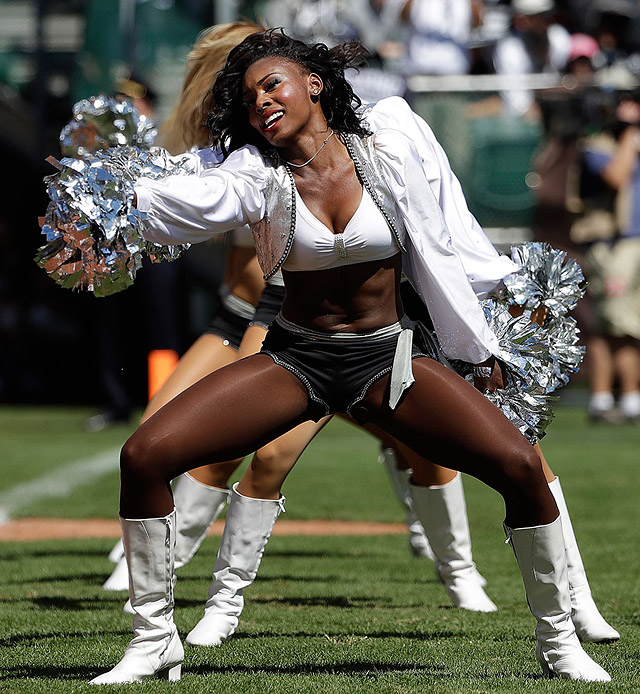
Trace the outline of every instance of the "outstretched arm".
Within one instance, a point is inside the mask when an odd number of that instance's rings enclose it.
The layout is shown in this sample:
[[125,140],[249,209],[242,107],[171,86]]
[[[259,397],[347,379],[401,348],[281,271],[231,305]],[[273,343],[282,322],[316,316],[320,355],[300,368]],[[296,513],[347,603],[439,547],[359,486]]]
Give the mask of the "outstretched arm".
[[158,180],[142,178],[137,181],[135,187],[136,207],[147,215],[144,225],[144,235],[147,240],[166,245],[203,242],[218,234],[251,223],[257,222],[264,216],[264,193],[266,166],[262,157],[256,148],[248,146],[235,151],[219,166],[203,165],[197,160],[198,154],[193,154],[196,173],[192,175],[177,175]]

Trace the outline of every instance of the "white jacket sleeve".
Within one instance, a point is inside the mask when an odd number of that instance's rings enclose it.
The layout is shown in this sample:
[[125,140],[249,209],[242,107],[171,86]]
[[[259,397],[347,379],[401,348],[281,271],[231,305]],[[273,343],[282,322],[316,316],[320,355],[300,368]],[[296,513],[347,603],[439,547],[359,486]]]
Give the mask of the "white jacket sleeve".
[[399,97],[390,97],[377,103],[366,116],[367,123],[374,132],[382,128],[391,128],[403,133],[412,141],[418,154],[425,176],[440,207],[454,247],[458,252],[472,287],[479,298],[485,298],[498,287],[506,276],[518,270],[519,266],[506,256],[499,254],[469,210],[460,183],[451,168],[446,154],[427,123],[413,111],[407,102]]
[[265,208],[264,195],[266,164],[256,147],[246,146],[232,153],[218,167],[216,156],[208,150],[186,155],[180,155],[180,159],[188,156],[196,175],[177,175],[157,180],[141,178],[136,183],[137,208],[148,216],[144,224],[144,235],[147,240],[166,245],[203,242],[215,235],[249,223],[258,222],[264,216]]
[[418,154],[412,143],[403,133],[389,129],[376,131],[374,140],[379,162],[385,179],[391,189],[408,236],[407,251],[404,261],[404,270],[412,284],[427,306],[444,353],[450,358],[479,363],[498,353],[497,339],[488,326],[477,297],[473,290],[460,257],[453,244],[441,210],[428,182]]

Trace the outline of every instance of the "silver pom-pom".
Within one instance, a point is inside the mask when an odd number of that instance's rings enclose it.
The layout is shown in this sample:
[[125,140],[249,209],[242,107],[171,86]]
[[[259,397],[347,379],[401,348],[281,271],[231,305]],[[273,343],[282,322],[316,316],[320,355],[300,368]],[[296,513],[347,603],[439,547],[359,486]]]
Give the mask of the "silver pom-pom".
[[488,325],[498,339],[499,351],[495,356],[510,367],[514,379],[528,386],[534,386],[547,394],[554,390],[552,373],[553,365],[545,330],[538,324],[531,321],[530,311],[526,311],[516,318],[511,315],[506,304],[492,299],[481,302]]
[[546,243],[534,242],[512,248],[512,259],[521,265],[521,269],[505,278],[504,282],[508,296],[517,304],[531,310],[543,305],[548,308],[552,316],[560,316],[565,314],[576,306],[577,302],[585,293],[585,278],[579,265],[573,258],[567,258],[566,252],[552,247]]
[[497,338],[499,347],[496,357],[502,362],[505,387],[494,392],[485,392],[486,397],[494,403],[531,443],[535,443],[544,436],[545,429],[553,418],[549,394],[556,388],[557,378],[545,330],[540,325],[531,322],[530,312],[526,311],[518,317],[510,315],[507,304],[491,299],[481,302],[488,325]]
[[153,143],[157,134],[157,129],[153,121],[138,111],[128,99],[119,100],[105,95],[98,95],[77,102],[73,107],[73,116],[69,123],[63,128],[59,136],[61,151],[64,156],[82,158],[99,150],[119,146],[132,145],[145,149],[149,148]]
[[509,385],[505,388],[483,394],[503,412],[503,413],[533,445],[545,435],[545,430],[552,420],[554,415],[549,403],[550,397],[543,394],[524,390],[516,385]]
[[142,234],[142,225],[146,215],[133,207],[134,183],[140,176],[157,179],[176,174],[192,174],[187,158],[171,160],[165,150],[155,148],[145,151],[133,146],[125,146],[97,152],[82,159],[63,158],[59,163],[49,158],[61,171],[46,178],[47,191],[51,200],[41,226],[48,243],[39,249],[35,261],[61,286],[74,289],[81,288],[91,291],[97,296],[105,296],[123,290],[132,283],[141,264],[141,253],[147,253],[154,262],[176,259],[188,246],[163,246],[146,241]]
[[577,372],[584,357],[585,347],[578,344],[580,331],[575,320],[568,316],[561,316],[551,320],[545,326],[546,337],[549,347],[549,353],[553,363],[556,382],[556,388],[567,384],[572,374]]

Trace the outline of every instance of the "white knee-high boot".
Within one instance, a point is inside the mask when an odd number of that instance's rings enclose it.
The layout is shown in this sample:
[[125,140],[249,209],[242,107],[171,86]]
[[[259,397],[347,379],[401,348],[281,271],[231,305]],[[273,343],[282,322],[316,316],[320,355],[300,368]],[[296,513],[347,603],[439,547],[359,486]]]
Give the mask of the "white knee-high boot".
[[493,612],[498,609],[484,591],[485,580],[478,572],[472,556],[471,542],[461,477],[459,472],[452,481],[444,485],[425,487],[410,485],[412,505],[425,530],[435,556],[438,572],[443,581],[448,594],[454,606],[472,611]]
[[562,525],[567,565],[571,605],[571,616],[579,639],[584,642],[595,642],[614,641],[619,639],[620,635],[601,615],[593,599],[580,553],[578,548],[571,521],[564,497],[559,478],[557,476],[549,485],[559,510]]
[[417,557],[422,557],[434,560],[435,558],[423,527],[412,508],[409,490],[409,481],[411,474],[411,470],[401,470],[397,468],[395,451],[390,448],[381,447],[379,459],[385,466],[390,479],[392,488],[398,501],[406,508],[406,522],[409,532],[409,545],[411,553]]
[[108,556],[109,561],[115,564],[117,564],[124,555],[124,546],[121,539],[119,539],[110,552]]
[[230,490],[218,488],[206,485],[196,480],[186,472],[173,482],[173,493],[177,517],[175,563],[175,569],[181,568],[191,560],[207,535],[209,528],[222,512],[230,496]]
[[172,681],[179,680],[184,653],[173,618],[173,556],[175,541],[175,511],[165,517],[139,520],[120,519],[126,557],[130,573],[130,599],[134,614],[133,629],[134,637],[129,643],[122,659],[112,670],[93,679],[90,684],[111,684],[135,682],[148,677],[161,677]]
[[[179,569],[191,560],[205,538],[211,525],[218,517],[224,508],[231,490],[212,487],[199,482],[186,473],[176,478],[173,484],[173,492],[177,518],[175,558],[175,569]],[[128,590],[128,574],[126,558],[122,556],[108,579],[103,585],[103,589],[113,591]],[[127,605],[125,611],[130,612]]]
[[235,484],[233,489],[220,546],[213,570],[213,579],[211,583],[203,617],[186,637],[186,642],[191,645],[206,646],[218,646],[235,632],[244,605],[243,590],[253,583],[274,524],[284,508],[284,495],[277,500],[266,500],[247,497],[238,493]]
[[129,587],[129,576],[127,562],[124,552],[117,562],[111,574],[103,584],[102,589],[109,591],[126,591]]
[[529,607],[536,620],[536,656],[546,676],[585,681],[607,682],[611,679],[607,672],[591,659],[581,647],[571,619],[571,604],[561,520],[559,516],[555,521],[547,525],[526,528],[512,529],[505,525],[507,541],[511,543],[522,575]]

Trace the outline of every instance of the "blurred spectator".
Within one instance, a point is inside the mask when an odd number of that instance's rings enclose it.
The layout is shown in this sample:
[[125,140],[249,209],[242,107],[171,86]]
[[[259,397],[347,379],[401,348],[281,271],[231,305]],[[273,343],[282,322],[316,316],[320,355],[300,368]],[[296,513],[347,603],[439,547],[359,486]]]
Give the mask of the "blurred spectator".
[[373,102],[392,95],[403,95],[406,89],[404,78],[392,70],[387,69],[389,65],[396,66],[404,50],[401,38],[402,13],[407,0],[311,0],[305,3],[298,0],[270,0],[265,7],[263,22],[270,27],[282,27],[293,37],[306,42],[321,42],[331,46],[350,40],[360,40],[372,54],[367,67],[348,71],[347,77],[355,91],[364,103]]
[[408,24],[407,51],[404,70],[408,74],[427,74],[438,75],[467,74],[470,66],[470,58],[468,45],[472,27],[472,0],[407,0],[402,13]]
[[593,61],[600,51],[594,37],[579,33],[571,36],[569,56],[562,87],[556,89],[540,90],[536,97],[542,117],[543,137],[533,164],[533,175],[530,179],[537,201],[534,229],[536,239],[547,242],[576,256],[577,247],[570,239],[569,233],[574,217],[574,204],[575,186],[571,182],[575,180],[578,163],[578,141],[589,122],[590,105],[594,100],[588,98],[588,90],[593,87],[594,69]]
[[[578,196],[577,183],[579,172],[579,142],[586,128],[594,128],[594,117],[592,104],[597,105],[597,100],[593,100],[594,60],[598,55],[599,47],[594,38],[584,33],[572,34],[569,58],[563,79],[563,87],[541,90],[535,95],[542,115],[543,133],[541,142],[533,162],[533,173],[527,177],[535,196],[535,208],[533,226],[534,240],[546,242],[557,248],[564,250],[584,268],[583,247],[572,240],[570,234],[571,227],[582,204]],[[591,296],[587,294],[578,304],[572,313],[581,331],[581,342],[588,342],[595,329]],[[585,373],[589,366],[590,353],[586,355]]]
[[321,42],[331,46],[350,40],[359,40],[373,53],[378,53],[382,44],[388,40],[398,24],[401,11],[406,0],[308,0],[304,2],[297,0],[270,0],[265,7],[262,20],[270,27],[283,27],[291,36],[306,42]]
[[[507,36],[497,42],[494,53],[494,67],[497,74],[504,75],[522,75],[549,72],[560,72],[566,66],[570,49],[570,35],[564,27],[554,22],[555,5],[553,0],[512,0],[512,10],[511,31]],[[533,117],[539,117],[532,90],[522,90],[504,91],[502,98],[508,113],[521,116],[527,115]]]
[[627,57],[629,53],[628,37],[631,24],[629,15],[621,11],[625,4],[633,12],[633,3],[624,3],[617,2],[618,11],[607,10],[600,12],[598,21],[593,33],[600,47],[599,60],[597,64],[598,68],[613,64]]
[[[640,420],[640,168],[638,160],[638,150],[640,143],[640,105],[635,94],[623,94],[616,112],[616,122],[604,131],[585,140],[582,147],[582,171],[580,191],[584,206],[583,216],[572,227],[572,238],[579,242],[588,243],[584,267],[594,305],[597,331],[588,341],[591,395],[588,407],[589,415],[596,420],[616,420],[619,415],[626,420]],[[615,408],[614,387],[619,389],[619,412]]]

